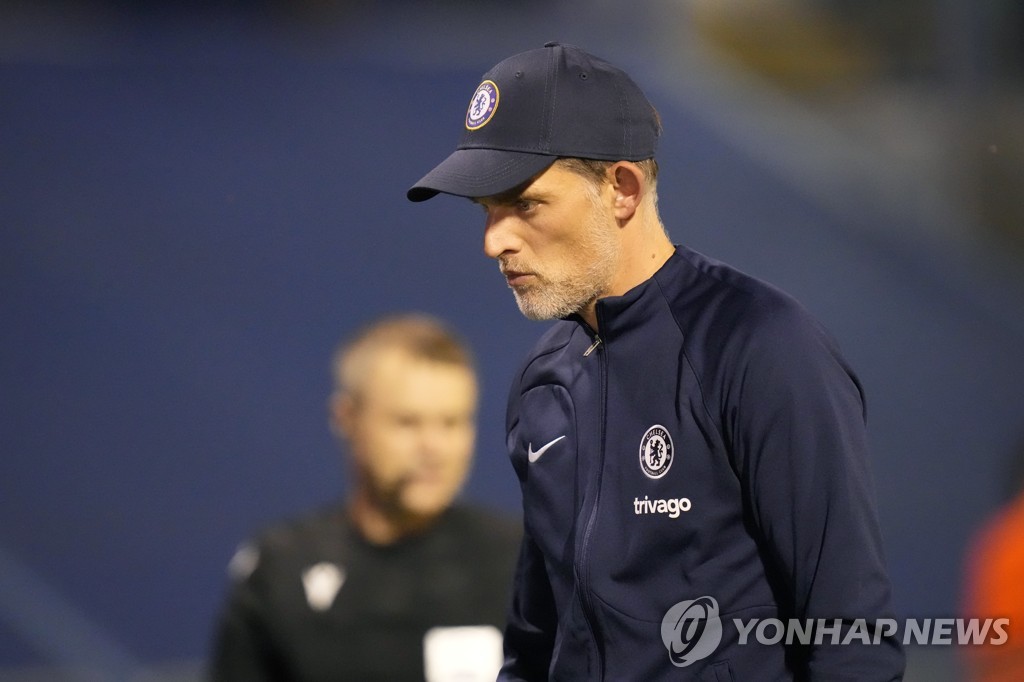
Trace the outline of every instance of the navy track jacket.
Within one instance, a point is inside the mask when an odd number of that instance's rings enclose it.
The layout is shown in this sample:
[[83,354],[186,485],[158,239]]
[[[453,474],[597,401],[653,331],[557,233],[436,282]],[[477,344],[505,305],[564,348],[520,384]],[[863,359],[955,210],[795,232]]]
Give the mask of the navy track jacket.
[[[863,396],[860,385],[827,333],[793,299],[764,283],[685,248],[679,248],[652,278],[620,297],[601,299],[597,305],[599,336],[579,319],[559,321],[541,338],[511,389],[507,420],[507,445],[522,488],[525,530],[505,637],[506,661],[499,680],[697,680],[757,682],[775,680],[883,681],[901,679],[905,660],[898,641],[873,627],[876,619],[893,617],[866,449]],[[799,626],[790,644],[759,643],[753,623],[769,619]],[[812,619],[825,627],[816,635],[801,635]],[[767,627],[761,638],[771,640],[776,628]]]

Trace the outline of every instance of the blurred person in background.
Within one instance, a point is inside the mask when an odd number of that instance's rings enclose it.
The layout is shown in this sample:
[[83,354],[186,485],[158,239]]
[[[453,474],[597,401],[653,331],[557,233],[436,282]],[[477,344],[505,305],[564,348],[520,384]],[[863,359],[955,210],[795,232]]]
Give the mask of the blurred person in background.
[[477,381],[469,350],[441,322],[425,316],[409,315],[378,320],[336,351],[334,362],[335,389],[330,401],[330,424],[347,449],[351,492],[343,503],[273,526],[239,549],[228,568],[234,582],[218,625],[211,668],[212,679],[221,682],[375,680],[394,682],[493,679],[501,662],[501,636],[520,537],[519,524],[488,511],[455,502],[471,467],[476,431]]
[[1006,498],[997,511],[985,521],[973,537],[967,554],[964,593],[964,616],[968,618],[991,619],[1007,618],[1006,642],[967,646],[961,649],[968,682],[1018,682],[1024,679],[1024,440],[1013,453],[1006,479],[1008,486]]

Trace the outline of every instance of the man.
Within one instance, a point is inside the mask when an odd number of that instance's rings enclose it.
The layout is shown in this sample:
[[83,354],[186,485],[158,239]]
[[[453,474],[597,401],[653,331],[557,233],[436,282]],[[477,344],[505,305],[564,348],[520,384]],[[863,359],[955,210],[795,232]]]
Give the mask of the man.
[[501,635],[520,535],[518,524],[466,506],[452,505],[469,472],[474,444],[477,383],[468,350],[439,322],[423,316],[402,316],[376,322],[338,350],[334,364],[335,384],[330,413],[333,430],[347,443],[352,485],[348,502],[275,527],[241,549],[231,563],[235,581],[219,629],[211,671],[215,680],[263,681],[380,680],[492,680],[501,663]]
[[[902,678],[903,652],[888,630],[875,625],[889,613],[890,592],[868,469],[860,385],[826,333],[794,301],[772,287],[670,241],[657,212],[654,152],[660,132],[659,117],[637,85],[621,70],[576,48],[554,43],[507,58],[487,73],[473,94],[458,149],[407,192],[412,201],[426,200],[440,192],[471,198],[485,210],[484,251],[497,260],[522,312],[531,319],[561,319],[541,338],[511,388],[507,422],[509,454],[522,486],[525,530],[505,639],[504,680],[889,680]],[[776,626],[755,629],[757,622],[801,625],[803,631],[775,639]]]

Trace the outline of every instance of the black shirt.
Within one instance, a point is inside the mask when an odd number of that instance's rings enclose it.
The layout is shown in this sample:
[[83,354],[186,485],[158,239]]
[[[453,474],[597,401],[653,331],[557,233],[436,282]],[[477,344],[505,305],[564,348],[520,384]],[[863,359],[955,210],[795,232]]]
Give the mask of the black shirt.
[[220,623],[212,663],[212,678],[218,681],[241,680],[256,682],[263,680],[309,681],[350,680],[422,681],[424,677],[423,636],[434,626],[492,625],[503,629],[520,533],[519,524],[486,511],[462,506],[448,510],[431,528],[388,546],[373,545],[360,536],[340,506],[271,528],[251,544],[241,549],[234,559],[236,578]]

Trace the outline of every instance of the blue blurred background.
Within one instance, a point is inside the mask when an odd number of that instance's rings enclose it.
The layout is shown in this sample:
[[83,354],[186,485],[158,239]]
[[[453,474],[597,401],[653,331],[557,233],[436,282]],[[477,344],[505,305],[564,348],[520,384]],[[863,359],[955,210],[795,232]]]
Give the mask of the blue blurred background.
[[[265,2],[7,2],[0,6],[0,680],[198,680],[226,583],[224,568],[238,543],[264,524],[339,496],[346,474],[326,425],[329,355],[341,336],[382,313],[421,309],[449,319],[476,349],[484,380],[478,460],[465,496],[515,512],[519,494],[503,450],[504,399],[512,373],[545,324],[523,320],[495,267],[483,254],[479,209],[449,196],[413,206],[404,190],[454,147],[468,98],[483,72],[505,56],[555,39],[583,46],[632,72],[662,114],[660,208],[674,239],[790,290],[832,330],[866,386],[880,510],[899,616],[957,616],[964,556],[976,527],[1005,499],[1006,462],[1024,433],[1024,17],[1020,3],[996,0],[859,0],[658,0]],[[908,680],[956,679],[956,652],[933,646],[912,652]]]

